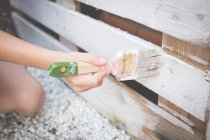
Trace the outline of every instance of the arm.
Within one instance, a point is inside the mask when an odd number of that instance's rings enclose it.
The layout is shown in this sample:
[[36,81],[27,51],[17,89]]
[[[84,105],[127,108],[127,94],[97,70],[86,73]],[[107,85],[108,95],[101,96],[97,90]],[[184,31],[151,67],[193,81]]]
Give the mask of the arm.
[[[0,32],[0,61],[4,61],[19,64],[33,67],[45,70],[47,70],[48,66],[53,63],[55,62],[64,61],[75,61],[86,62],[100,67],[101,66],[105,65],[106,61],[104,59],[88,53],[80,53],[74,52],[72,53],[56,51],[49,50],[26,42],[10,35],[4,32]],[[83,91],[101,85],[103,78],[109,74],[111,70],[103,70],[92,75],[92,74],[81,75],[79,76],[74,76],[66,78],[66,79],[75,91]]]
[[66,55],[62,55],[63,53],[64,52],[59,52],[48,50],[26,42],[10,35],[4,32],[0,32],[0,60],[9,62],[19,64],[25,65],[41,69],[47,70],[48,66],[52,63],[57,61],[61,61],[68,58],[65,58]]

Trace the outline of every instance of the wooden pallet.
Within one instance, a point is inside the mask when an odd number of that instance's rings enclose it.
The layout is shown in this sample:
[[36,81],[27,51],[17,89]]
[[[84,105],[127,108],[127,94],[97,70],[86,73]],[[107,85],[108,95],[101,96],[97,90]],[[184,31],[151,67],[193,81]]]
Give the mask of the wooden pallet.
[[[162,47],[165,51],[165,64],[159,76],[150,78],[145,78],[134,81],[137,85],[131,89],[128,84],[119,83],[111,77],[107,78],[101,87],[88,91],[81,95],[98,109],[103,114],[120,127],[126,129],[128,133],[137,139],[209,139],[210,132],[208,124],[210,107],[209,96],[210,92],[209,85],[204,76],[204,69],[209,68],[210,58],[209,38],[210,32],[210,18],[208,5],[210,2],[206,0],[202,3],[198,3],[192,0],[188,0],[183,2],[178,0],[174,2],[172,0],[165,3],[131,0],[133,1],[122,1],[118,2],[110,0],[105,1],[81,0],[77,0],[82,3],[65,0],[58,0],[57,3],[44,0],[10,0],[12,6],[26,16],[26,18],[16,13],[11,14],[20,37],[28,41],[47,48],[58,50],[69,51],[77,45],[84,50],[104,57],[108,59],[112,57],[119,51],[123,49],[143,49],[145,50],[160,47],[136,36],[137,33],[132,33],[132,30],[139,29],[139,32],[148,32],[144,27],[140,28],[139,23],[155,29],[163,33],[160,34],[163,41]],[[121,23],[127,23],[126,26],[122,26],[125,30],[130,27],[129,34],[112,26],[102,22],[96,19],[104,20],[104,18],[85,16],[79,5],[83,3],[95,7],[104,11],[107,19],[113,18]],[[33,19],[41,24],[72,43],[70,43],[71,48],[64,45],[57,40],[51,37],[45,32],[32,23]],[[156,102],[146,99],[148,95],[134,91],[141,85],[150,90],[158,97]],[[197,7],[203,7],[197,11],[192,9]],[[134,24],[139,28],[134,29]],[[144,39],[149,38],[142,35]],[[128,22],[127,20],[134,20]],[[143,8],[143,10],[138,9]]]

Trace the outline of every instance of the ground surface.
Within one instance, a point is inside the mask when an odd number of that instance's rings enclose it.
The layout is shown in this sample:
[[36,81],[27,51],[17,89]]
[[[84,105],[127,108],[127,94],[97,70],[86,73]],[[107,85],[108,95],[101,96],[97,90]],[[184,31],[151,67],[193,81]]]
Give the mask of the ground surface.
[[98,113],[92,106],[82,99],[70,89],[61,81],[57,79],[49,77],[47,73],[43,71],[30,68],[29,67],[29,71],[40,81],[44,88],[46,93],[46,99],[45,104],[41,111],[35,115],[30,117],[24,117],[19,115],[15,113],[4,114],[0,114],[0,140],[14,140],[19,139],[23,140],[34,139],[38,139],[42,140],[47,139],[54,140],[52,139],[60,140],[64,139],[73,140],[129,140],[130,138],[126,134],[124,130],[119,130],[113,125],[105,118]]

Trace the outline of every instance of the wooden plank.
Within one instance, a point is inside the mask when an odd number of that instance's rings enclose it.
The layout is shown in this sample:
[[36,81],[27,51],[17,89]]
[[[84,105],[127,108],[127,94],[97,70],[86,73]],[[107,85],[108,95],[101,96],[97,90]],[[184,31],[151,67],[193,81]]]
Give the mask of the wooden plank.
[[191,44],[187,42],[180,40],[166,34],[163,34],[162,43],[162,47],[165,49],[167,49],[173,53],[180,55],[183,57],[182,60],[187,61],[187,62],[195,65],[196,66],[201,68],[205,70],[210,66],[210,48],[202,48],[196,45]]
[[[170,53],[171,53],[175,55],[180,55],[182,56],[178,56],[184,61],[191,64],[204,70],[206,70],[209,68],[210,64],[210,48],[201,48],[197,46],[181,40],[175,38],[166,34],[163,34],[163,35],[162,47],[165,49],[169,49]],[[198,120],[180,108],[172,104],[163,98],[159,98],[158,105],[162,107],[166,110],[168,111],[182,120],[183,120],[191,126],[198,130],[204,134],[205,134],[206,131],[207,121],[203,122],[199,120]],[[207,105],[207,110],[209,110],[208,107]],[[210,101],[208,98],[208,102]],[[210,103],[206,103],[209,105]],[[205,115],[208,116],[208,114]]]
[[[122,84],[117,82],[113,79],[109,77],[108,79],[104,81],[103,86],[99,87],[99,88],[88,91],[82,95],[85,99],[91,103],[107,117],[111,119],[113,122],[118,123],[118,125],[125,128],[130,133],[138,138],[147,139],[145,138],[152,139],[185,139],[186,137],[180,130],[180,124],[176,124],[174,121],[179,119],[177,119],[168,113],[167,113],[161,109],[145,99],[144,98]],[[165,121],[166,117],[171,122],[179,126],[177,128]],[[157,124],[153,122],[158,122]]]
[[64,45],[68,47],[73,51],[79,51],[79,48],[70,41],[64,37],[60,36],[59,39],[60,42]]
[[[161,34],[161,33],[151,29],[147,27],[132,21],[106,12],[101,10],[94,10],[97,15],[97,19],[101,20],[106,23],[134,35],[160,46],[162,46],[166,52],[176,57],[177,57],[185,62],[190,64],[203,70],[205,70],[209,67],[210,69],[210,48],[204,48],[200,47],[197,45],[192,44],[185,41],[180,40],[166,34],[163,34],[163,38]],[[86,15],[87,13],[82,12]]]
[[[77,9],[76,8],[75,3],[74,5],[74,0],[56,0],[56,4],[57,3],[63,6],[68,9],[73,10]],[[71,47],[69,48],[73,51],[78,51],[78,49],[76,45],[75,45],[70,41],[61,35],[59,35],[59,39],[62,44],[66,46]]]
[[177,38],[188,41],[193,43],[202,45],[203,47],[207,47],[210,43],[208,40],[210,36],[210,1],[208,0],[175,0],[177,1],[171,0],[164,1],[160,0],[121,0],[120,2],[115,0],[76,0],[86,4],[109,12],[122,17],[127,18],[157,30],[162,31],[162,32],[176,37]]
[[[148,42],[103,23],[81,14],[74,11],[68,10],[54,3],[43,0],[35,1],[37,0],[10,0],[11,4],[18,9],[41,23],[47,27],[70,40],[75,44],[79,46],[85,50],[92,53],[100,55],[105,58],[109,59],[115,55],[118,51],[123,50],[129,49],[146,50],[159,47]],[[210,90],[209,89],[209,83],[205,80],[203,76],[204,72],[185,63],[173,57],[169,56],[166,54],[164,55],[165,65],[161,69],[159,76],[139,79],[138,82],[150,89],[179,107],[186,111],[190,113],[197,118],[201,120],[205,120],[207,103]]]
[[[93,105],[103,114],[109,118],[113,122],[119,126],[127,130],[127,132],[137,139],[166,139],[195,140],[199,140],[204,139],[204,136],[192,129],[187,125],[152,103],[137,93],[127,87],[123,84],[118,82],[110,76],[109,78],[105,79],[103,84],[101,87],[90,90],[80,95],[89,102]],[[54,44],[54,46],[61,50],[67,51],[59,47],[64,45],[58,43],[57,40],[53,40],[50,36],[43,32],[39,29],[18,15],[13,12],[12,17],[16,24],[15,24],[18,32],[24,40],[29,41],[35,44],[48,48],[49,45]],[[31,36],[32,40],[28,40],[27,36]],[[18,28],[20,27],[26,27],[24,28]],[[45,40],[41,39],[45,37]],[[70,49],[67,46],[66,49]]]
[[202,121],[196,118],[189,113],[180,108],[175,105],[171,103],[165,99],[161,97],[159,97],[158,102],[158,106],[159,106],[165,110],[170,113],[174,116],[178,118],[183,121],[196,130],[197,130],[201,133],[205,135],[206,131],[207,123],[209,121]]
[[152,29],[148,27],[130,20],[128,19],[123,18],[109,13],[101,10],[96,10],[97,18],[97,19],[102,21],[110,25],[120,29],[127,32],[131,34],[139,37],[145,40],[153,43],[159,46],[163,45],[162,44],[162,33],[158,31]]
[[[55,50],[60,50],[69,51],[69,49],[66,49],[66,47],[52,37],[47,34],[40,29],[36,28],[33,27],[35,26],[27,22],[22,18],[15,13],[13,13],[12,16],[14,20],[13,21],[16,28],[16,30],[19,36],[25,40],[29,42],[33,43],[37,45],[42,46],[48,49]],[[47,40],[49,41],[46,41]]]

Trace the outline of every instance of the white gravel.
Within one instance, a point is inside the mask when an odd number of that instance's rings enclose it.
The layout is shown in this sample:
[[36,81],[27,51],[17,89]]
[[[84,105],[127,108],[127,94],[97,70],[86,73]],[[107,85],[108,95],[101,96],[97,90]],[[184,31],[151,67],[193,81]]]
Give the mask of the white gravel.
[[41,111],[34,116],[28,117],[24,117],[19,115],[15,113],[1,114],[0,112],[0,140],[15,140],[19,139],[24,140],[32,139],[46,140],[50,139],[51,140],[129,140],[130,138],[125,132],[124,130],[120,130],[113,125],[105,118],[98,113],[92,106],[82,99],[70,89],[61,81],[57,79],[49,77],[45,71],[29,68],[29,71],[40,81],[44,88],[46,93],[46,100],[44,105]]

